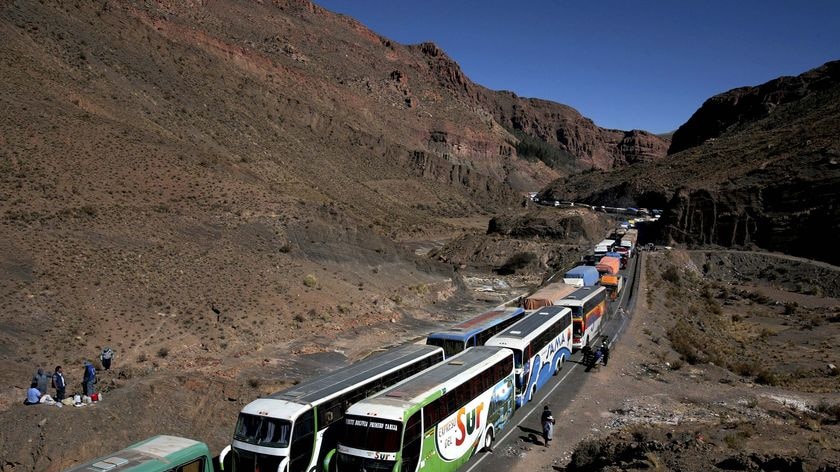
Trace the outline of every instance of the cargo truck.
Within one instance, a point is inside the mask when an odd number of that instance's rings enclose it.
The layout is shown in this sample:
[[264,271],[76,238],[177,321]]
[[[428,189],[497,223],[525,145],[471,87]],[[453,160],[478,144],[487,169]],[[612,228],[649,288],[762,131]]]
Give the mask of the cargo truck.
[[602,276],[601,275],[600,284],[607,289],[607,296],[609,300],[614,301],[617,299],[623,286],[624,278],[620,275],[612,275],[606,274]]
[[564,276],[563,283],[579,287],[588,286],[593,286],[598,283],[600,275],[598,271],[594,266],[580,265],[566,272]]
[[599,273],[604,274],[613,275],[617,275],[620,269],[620,259],[613,257],[606,256],[601,258],[599,262],[595,267]]
[[540,289],[525,299],[523,306],[525,310],[530,311],[538,309],[543,307],[555,305],[565,297],[575,291],[578,287],[559,282],[555,282]]

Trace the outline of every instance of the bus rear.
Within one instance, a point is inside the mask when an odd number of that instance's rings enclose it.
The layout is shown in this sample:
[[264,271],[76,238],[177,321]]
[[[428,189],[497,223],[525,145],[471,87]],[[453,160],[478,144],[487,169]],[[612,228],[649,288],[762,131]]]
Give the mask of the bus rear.
[[570,308],[572,313],[573,333],[573,349],[580,349],[585,346],[598,335],[601,329],[603,317],[606,313],[606,288],[602,286],[581,288],[560,301],[558,305]]

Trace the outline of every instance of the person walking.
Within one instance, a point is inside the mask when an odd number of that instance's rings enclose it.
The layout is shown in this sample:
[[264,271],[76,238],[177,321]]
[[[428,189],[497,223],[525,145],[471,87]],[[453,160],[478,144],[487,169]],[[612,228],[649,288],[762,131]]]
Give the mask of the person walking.
[[94,384],[96,381],[96,376],[95,369],[91,362],[86,359],[84,363],[83,386],[83,395],[89,396],[93,394],[94,390]]
[[100,355],[100,359],[104,370],[109,370],[111,366],[112,360],[115,356],[114,352],[111,348],[106,346],[103,350]]
[[542,428],[545,447],[549,447],[548,446],[553,437],[553,428],[555,424],[555,420],[551,411],[548,405],[545,405],[541,417]]
[[66,383],[63,374],[63,370],[61,366],[56,366],[55,371],[53,375],[53,385],[56,390],[55,400],[60,402],[65,398],[66,388]]
[[41,395],[47,394],[48,385],[49,387],[50,376],[46,374],[43,368],[38,367],[36,372],[33,376],[32,381],[36,384],[36,388],[40,391]]
[[603,366],[607,366],[608,361],[610,353],[610,351],[609,344],[607,338],[603,338],[601,346],[600,348],[602,356]]

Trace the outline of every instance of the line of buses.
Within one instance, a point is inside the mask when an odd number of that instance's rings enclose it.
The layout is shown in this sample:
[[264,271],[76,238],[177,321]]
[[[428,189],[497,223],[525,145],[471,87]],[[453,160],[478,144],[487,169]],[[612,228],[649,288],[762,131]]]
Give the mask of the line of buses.
[[[344,368],[248,403],[239,413],[231,444],[220,453],[219,465],[222,470],[237,472],[455,471],[477,452],[491,446],[496,436],[509,425],[516,410],[529,402],[562,369],[574,349],[582,348],[598,337],[607,308],[608,289],[585,278],[549,284],[522,300],[521,307],[499,307],[426,338],[426,344],[414,344],[393,348]],[[159,435],[70,470],[74,471],[137,470],[147,472],[210,472],[214,468],[205,444],[183,438]]]
[[341,369],[249,403],[241,410],[230,445],[219,455],[223,469],[236,472],[397,471],[455,471],[479,450],[490,447],[495,437],[510,423],[515,411],[526,403],[561,370],[575,348],[598,336],[608,300],[604,286],[574,287],[561,298],[531,309],[500,307],[441,332],[432,333],[424,344],[415,344],[394,348]]

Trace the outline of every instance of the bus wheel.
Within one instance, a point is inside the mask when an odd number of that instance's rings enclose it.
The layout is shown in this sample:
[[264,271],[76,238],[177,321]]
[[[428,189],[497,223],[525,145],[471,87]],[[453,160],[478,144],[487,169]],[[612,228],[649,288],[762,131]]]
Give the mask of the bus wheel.
[[555,367],[554,375],[557,376],[562,369],[565,361],[565,357],[561,356],[557,363]]
[[494,437],[493,430],[492,428],[488,428],[485,434],[484,438],[483,447],[484,445],[484,450],[489,451],[491,450],[492,445]]

